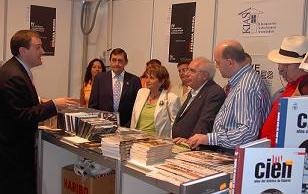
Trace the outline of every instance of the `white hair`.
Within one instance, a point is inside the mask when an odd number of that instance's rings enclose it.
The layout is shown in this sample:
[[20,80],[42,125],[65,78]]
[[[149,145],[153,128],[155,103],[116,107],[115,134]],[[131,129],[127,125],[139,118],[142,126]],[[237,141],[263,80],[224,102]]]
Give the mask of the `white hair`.
[[193,60],[196,61],[197,61],[199,65],[198,64],[198,69],[201,71],[207,72],[208,74],[209,80],[213,79],[213,78],[215,75],[216,71],[216,67],[214,62],[212,62],[206,58],[204,57],[198,57]]

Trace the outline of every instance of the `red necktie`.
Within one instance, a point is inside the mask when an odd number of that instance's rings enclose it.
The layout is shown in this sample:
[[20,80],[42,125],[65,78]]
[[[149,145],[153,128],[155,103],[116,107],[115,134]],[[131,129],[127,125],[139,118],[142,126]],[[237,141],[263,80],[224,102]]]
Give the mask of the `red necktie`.
[[225,87],[224,90],[225,90],[225,94],[228,95],[230,91],[231,87],[231,84],[228,83]]

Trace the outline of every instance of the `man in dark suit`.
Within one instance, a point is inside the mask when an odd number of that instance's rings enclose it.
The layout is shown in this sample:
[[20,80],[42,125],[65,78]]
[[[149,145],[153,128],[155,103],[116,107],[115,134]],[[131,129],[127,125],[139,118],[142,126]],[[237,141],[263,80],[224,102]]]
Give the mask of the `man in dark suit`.
[[215,65],[205,58],[200,57],[193,60],[189,65],[189,70],[188,85],[192,88],[186,100],[183,104],[181,108],[178,113],[172,128],[172,136],[175,143],[179,143],[183,141],[195,134],[201,133],[205,134],[212,131],[212,127],[215,119],[215,117],[224,101],[225,97],[225,94],[222,88],[212,80],[215,73]]
[[0,183],[1,193],[22,193],[33,194],[37,193],[36,189],[35,134],[38,128],[38,122],[42,121],[57,114],[57,109],[65,108],[69,104],[77,104],[73,100],[65,98],[60,98],[53,100],[49,100],[40,104],[36,90],[32,82],[32,77],[31,68],[42,64],[41,57],[43,53],[42,44],[40,37],[36,32],[28,30],[20,30],[12,38],[10,43],[11,51],[14,56],[0,67],[0,164],[1,168],[0,179]]
[[110,62],[111,71],[102,73],[96,76],[93,83],[89,103],[89,107],[100,110],[112,112],[119,112],[120,118],[120,125],[125,127],[129,127],[133,108],[136,96],[138,91],[141,87],[141,83],[139,77],[125,71],[124,68],[127,65],[128,61],[126,52],[120,48],[115,48],[111,53],[109,58]]

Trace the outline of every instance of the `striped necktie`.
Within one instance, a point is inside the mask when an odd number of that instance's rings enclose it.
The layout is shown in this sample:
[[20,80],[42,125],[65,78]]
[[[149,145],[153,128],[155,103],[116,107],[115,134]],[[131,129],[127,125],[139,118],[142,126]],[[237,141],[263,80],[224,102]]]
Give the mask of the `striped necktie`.
[[115,112],[117,112],[119,107],[120,100],[121,94],[121,84],[119,78],[119,76],[115,76],[115,82],[113,88],[113,103],[114,101],[113,107]]

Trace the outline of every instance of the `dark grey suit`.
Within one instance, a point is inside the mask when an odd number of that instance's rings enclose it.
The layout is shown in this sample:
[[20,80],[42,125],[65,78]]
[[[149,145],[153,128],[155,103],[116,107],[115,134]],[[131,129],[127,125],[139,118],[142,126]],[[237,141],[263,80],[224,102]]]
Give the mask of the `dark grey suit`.
[[[113,94],[112,79],[112,75],[111,71],[107,72],[104,72],[97,75],[94,80],[89,101],[89,107],[100,110],[112,112],[114,111],[113,104]],[[120,125],[126,127],[130,127],[130,122],[133,108],[136,96],[138,91],[141,87],[141,83],[139,77],[129,73],[125,72],[124,77],[122,90],[119,107],[118,111],[120,115]]]
[[0,164],[1,168],[0,179],[0,183],[1,193],[21,193],[36,194],[35,177],[36,168],[35,163],[35,134],[38,128],[38,122],[42,121],[56,114],[56,108],[52,101],[40,104],[38,98],[36,91],[25,69],[15,57],[13,57],[0,68]]
[[209,80],[202,88],[186,110],[185,109],[184,103],[178,113],[172,128],[172,137],[174,138],[179,137],[188,138],[195,134],[205,134],[212,131],[213,124],[216,116],[219,110],[225,99],[225,93],[221,87],[213,81]]

